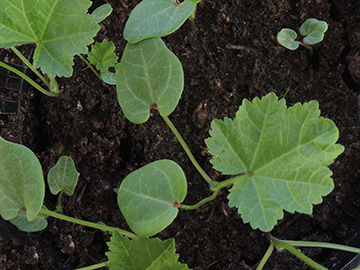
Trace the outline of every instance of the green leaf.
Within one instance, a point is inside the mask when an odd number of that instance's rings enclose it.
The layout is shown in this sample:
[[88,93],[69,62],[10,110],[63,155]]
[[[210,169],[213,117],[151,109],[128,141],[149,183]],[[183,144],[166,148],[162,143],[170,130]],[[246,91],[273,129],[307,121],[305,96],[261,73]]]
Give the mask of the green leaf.
[[48,225],[47,220],[46,221],[47,216],[41,213],[35,217],[32,221],[28,221],[26,217],[26,211],[22,210],[20,210],[18,214],[15,218],[11,219],[10,222],[16,226],[19,230],[27,232],[36,232],[44,230],[47,226]]
[[0,137],[0,214],[6,221],[14,218],[17,216],[20,209],[26,209],[26,218],[31,222],[38,214],[43,204],[45,192],[45,187],[42,169],[39,161],[33,152],[25,146],[9,142]]
[[101,74],[101,79],[106,83],[110,85],[116,85],[117,81],[117,77],[116,73],[108,72],[106,72]]
[[113,10],[110,4],[104,4],[95,9],[91,15],[95,16],[94,17],[95,22],[99,23],[109,16]]
[[163,241],[157,238],[151,239],[143,237],[131,240],[121,235],[115,231],[108,244],[110,251],[106,253],[108,260],[106,264],[110,270],[169,270],[167,269],[176,270],[189,270],[188,265],[178,262],[179,255],[176,252],[174,239],[170,239]]
[[150,109],[156,107],[161,115],[167,116],[173,112],[182,94],[184,83],[183,69],[179,60],[166,46],[160,38],[148,39],[136,44],[127,44],[120,63],[116,66],[117,76],[117,97],[124,114],[131,122],[139,124],[147,121],[150,115]]
[[76,187],[78,180],[79,174],[76,169],[75,164],[72,158],[67,156],[62,156],[54,167],[49,170],[48,177],[48,183],[51,193],[55,195],[59,193],[60,191],[64,191],[68,196],[72,196]]
[[139,4],[137,5],[131,13],[124,29],[124,38],[130,43],[136,43],[145,39],[156,37],[162,37],[170,34],[177,30],[186,20],[191,14],[196,7],[196,3],[191,0],[186,0],[179,4],[178,5],[176,0],[144,0]]
[[87,46],[93,42],[93,38],[100,28],[91,15],[86,13],[92,2],[88,0],[39,0],[35,1],[25,0],[2,0],[0,3],[0,47],[9,47],[33,43],[37,44],[34,54],[34,65],[39,68],[51,78],[58,76],[70,77],[72,74],[73,58],[74,54],[87,53]]
[[296,41],[297,35],[297,34],[294,30],[286,28],[283,28],[277,35],[277,40],[279,43],[281,45],[290,50],[295,50],[299,47],[299,43]]
[[118,192],[118,203],[121,211],[131,229],[137,234],[141,236],[150,236],[154,235],[162,230],[172,223],[178,213],[178,209],[175,204],[180,203],[184,200],[187,192],[187,184],[185,176],[180,166],[171,160],[160,160],[151,163],[129,174],[122,182]]
[[104,39],[101,43],[97,42],[93,45],[92,44],[91,50],[88,54],[88,60],[89,60],[91,64],[95,65],[97,69],[101,71],[102,73],[107,72],[110,67],[114,67],[118,60],[118,58],[115,53],[115,46],[113,42],[105,40]]
[[304,43],[311,45],[318,43],[322,41],[324,37],[324,33],[327,31],[328,27],[327,23],[324,21],[320,21],[316,19],[312,18],[308,19],[301,25],[300,30],[301,35],[306,36],[303,40]]
[[295,211],[308,214],[312,213],[312,205],[321,203],[322,197],[331,192],[334,186],[331,177],[332,173],[327,166],[331,164],[337,156],[343,152],[344,147],[336,143],[339,133],[335,125],[331,120],[320,117],[318,101],[313,101],[303,104],[298,103],[291,107],[287,108],[284,99],[279,100],[273,92],[260,99],[256,98],[252,101],[244,100],[237,113],[235,119],[214,120],[212,124],[211,137],[205,141],[210,153],[214,156],[211,162],[215,168],[225,174],[243,174],[235,183],[228,197],[230,206],[236,206],[244,221],[249,222],[253,229],[258,228],[263,231],[270,231],[283,215],[283,210],[293,213]]

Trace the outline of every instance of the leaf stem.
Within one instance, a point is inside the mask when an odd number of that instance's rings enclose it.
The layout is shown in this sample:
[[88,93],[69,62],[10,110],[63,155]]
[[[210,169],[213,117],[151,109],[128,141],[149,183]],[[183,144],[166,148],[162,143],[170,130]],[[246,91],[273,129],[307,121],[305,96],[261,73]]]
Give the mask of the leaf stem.
[[162,115],[162,116],[164,120],[170,128],[176,137],[188,156],[190,160],[194,166],[202,176],[209,185],[212,186],[214,182],[205,172],[198,163],[191,152],[184,140],[176,128],[167,116]]
[[105,262],[101,263],[100,263],[84,267],[75,269],[76,270],[90,270],[97,269],[107,266]]
[[44,94],[50,97],[56,97],[60,94],[59,93],[55,93],[48,91],[42,87],[34,81],[29,77],[22,72],[11,66],[1,61],[0,62],[0,66],[7,69],[16,74],[22,78],[39,91]]
[[28,66],[43,82],[48,88],[50,88],[50,84],[48,80],[46,80],[44,76],[27,60],[26,57],[23,56],[20,51],[15,48],[16,47],[11,47],[10,49]]
[[313,55],[313,48],[307,44],[301,41],[297,41],[300,45],[304,47],[308,50],[309,50],[309,55],[311,59]]
[[49,210],[45,208],[41,208],[40,212],[46,215],[59,219],[77,224],[83,225],[89,227],[102,230],[111,232],[115,232],[116,231],[125,236],[131,238],[137,238],[138,236],[132,233],[118,228],[100,224],[95,223],[82,220],[74,218],[58,213]]
[[317,263],[307,256],[288,243],[281,240],[275,239],[277,238],[272,238],[272,241],[277,248],[281,249],[285,249],[292,253],[300,259],[309,265],[317,270],[329,270]]
[[355,253],[359,253],[360,255],[360,248],[350,247],[342,245],[330,243],[317,242],[301,241],[297,241],[283,240],[275,239],[277,240],[290,245],[298,247],[312,247],[325,248],[332,249],[349,252]]
[[232,185],[237,181],[246,176],[246,174],[242,174],[234,177],[221,182],[214,182],[211,186],[212,189],[215,190],[220,190],[222,188]]
[[88,65],[88,66],[97,77],[102,81],[102,79],[100,75],[91,64],[87,61],[85,57],[84,57],[80,54],[77,55]]
[[274,245],[273,241],[270,240],[270,244],[266,252],[260,262],[257,268],[255,269],[258,270],[262,270],[264,266],[268,260],[273,251],[275,246]]
[[183,209],[190,210],[194,210],[198,208],[204,204],[215,199],[219,191],[220,190],[215,190],[212,195],[203,199],[197,203],[193,205],[187,205],[181,204],[181,208]]

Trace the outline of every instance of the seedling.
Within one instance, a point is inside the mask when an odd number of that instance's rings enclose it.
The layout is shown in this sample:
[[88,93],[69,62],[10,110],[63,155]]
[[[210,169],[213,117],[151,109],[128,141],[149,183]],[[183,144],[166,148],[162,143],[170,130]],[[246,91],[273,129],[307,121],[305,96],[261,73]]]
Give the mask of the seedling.
[[308,49],[311,55],[313,54],[313,48],[308,45],[313,45],[318,43],[322,41],[324,37],[324,33],[327,31],[328,27],[327,23],[324,21],[320,21],[316,19],[312,18],[307,20],[300,26],[300,35],[304,36],[303,41],[296,41],[297,34],[294,30],[287,28],[283,28],[277,35],[277,39],[280,44],[286,48],[290,50],[295,50],[301,45]]
[[[15,1],[5,0],[0,2],[0,48],[10,48],[42,81],[50,91],[46,90],[26,75],[3,62],[0,62],[0,66],[8,69],[12,71],[23,78],[38,90],[49,96],[59,96],[59,91],[55,76],[63,76],[68,77],[72,76],[73,56],[77,54],[87,53],[87,46],[93,42],[93,38],[100,29],[98,22],[107,16],[109,11],[109,5],[102,6],[91,15],[87,13],[88,9],[92,3],[88,0],[81,0],[74,2],[70,0],[54,0],[50,4],[45,1]],[[33,63],[31,63],[14,47],[27,44],[37,44],[33,58]],[[48,76],[48,81],[36,68],[41,68],[42,73]]]

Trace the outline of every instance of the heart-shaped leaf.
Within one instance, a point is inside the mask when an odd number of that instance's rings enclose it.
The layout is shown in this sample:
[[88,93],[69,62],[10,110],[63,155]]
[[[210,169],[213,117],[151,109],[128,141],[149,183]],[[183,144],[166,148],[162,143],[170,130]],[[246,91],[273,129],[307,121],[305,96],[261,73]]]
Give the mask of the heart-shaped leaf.
[[154,37],[162,37],[170,34],[179,28],[191,14],[196,7],[196,5],[193,0],[185,0],[179,5],[176,0],[144,0],[139,4],[137,5],[133,11],[132,11],[124,29],[124,38],[130,43],[136,43],[142,40]]
[[118,203],[121,211],[131,229],[137,234],[141,236],[152,236],[164,229],[174,220],[178,213],[177,204],[182,202],[185,198],[187,191],[187,184],[185,176],[180,166],[171,160],[160,160],[151,163],[129,174],[122,182],[118,192]]
[[20,210],[18,214],[15,218],[11,219],[10,222],[16,226],[19,230],[27,232],[36,232],[44,230],[47,226],[48,224],[47,219],[46,221],[47,216],[41,213],[35,217],[32,221],[28,221],[27,217],[26,219],[26,211],[22,210]]
[[62,156],[54,167],[49,170],[48,177],[48,182],[51,193],[55,195],[59,193],[60,191],[64,191],[68,196],[72,196],[78,181],[79,174],[75,168],[75,164],[72,158],[67,156]]
[[115,231],[108,244],[110,251],[106,253],[108,260],[106,264],[110,270],[157,270],[161,269],[182,270],[189,270],[186,264],[178,262],[179,255],[176,252],[174,239],[170,239],[163,241],[157,238],[152,239],[141,237],[136,239],[130,240],[116,232]]
[[300,34],[304,36],[303,42],[307,44],[312,45],[318,43],[322,41],[324,37],[324,33],[326,32],[328,28],[328,24],[324,21],[320,21],[316,19],[312,18],[309,19],[308,19],[301,25],[300,30]]
[[51,78],[58,76],[70,77],[72,75],[73,55],[81,53],[87,53],[87,46],[93,42],[93,38],[100,29],[99,25],[95,22],[95,17],[86,13],[92,3],[88,0],[39,0],[35,1],[23,0],[14,1],[10,0],[0,0],[0,47],[9,47],[26,44],[36,43],[37,45],[34,54],[34,65],[39,68]]
[[25,146],[9,142],[0,137],[0,214],[6,221],[14,218],[17,216],[20,209],[26,210],[26,218],[30,221],[34,220],[39,213],[43,203],[45,192],[45,187],[42,168],[39,161],[33,152]]
[[308,214],[312,213],[312,204],[317,204],[322,201],[322,197],[331,192],[334,186],[331,177],[332,173],[327,166],[331,164],[337,156],[343,152],[344,147],[336,143],[339,133],[335,125],[331,120],[319,117],[318,101],[313,101],[303,104],[298,103],[291,107],[287,108],[283,99],[279,100],[273,92],[261,99],[255,98],[252,102],[244,100],[237,113],[235,119],[214,120],[212,124],[211,137],[206,140],[209,151],[214,156],[211,162],[217,170],[229,175],[244,174],[235,183],[228,198],[230,206],[236,206],[244,221],[249,222],[254,229],[258,228],[263,231],[270,231],[283,215],[283,210],[293,213],[295,211]]
[[157,108],[161,115],[167,116],[173,112],[182,94],[184,83],[183,69],[179,60],[166,46],[160,38],[151,38],[135,44],[127,44],[120,63],[116,66],[117,76],[117,95],[119,103],[125,115],[131,122],[139,124],[147,121],[150,115],[151,108]]
[[277,35],[277,40],[279,43],[280,44],[286,48],[291,50],[295,50],[299,47],[299,43],[296,41],[297,35],[297,34],[294,30],[286,28],[283,28]]

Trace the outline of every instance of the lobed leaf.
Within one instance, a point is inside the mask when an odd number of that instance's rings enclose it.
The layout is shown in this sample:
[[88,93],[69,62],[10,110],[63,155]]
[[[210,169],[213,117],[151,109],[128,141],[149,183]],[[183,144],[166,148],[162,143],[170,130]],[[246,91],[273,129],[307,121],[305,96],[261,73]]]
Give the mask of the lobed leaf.
[[75,164],[72,158],[67,156],[62,156],[54,167],[49,170],[48,177],[48,183],[51,193],[55,195],[59,193],[60,191],[64,191],[68,196],[72,196],[78,181],[79,174],[75,168]]
[[17,216],[20,209],[26,210],[26,217],[28,221],[32,221],[39,213],[43,203],[45,192],[45,187],[42,169],[39,161],[33,152],[25,146],[9,142],[0,137],[0,214],[6,221],[14,218]]
[[186,0],[179,4],[178,5],[176,0],[144,0],[139,4],[137,5],[131,13],[124,29],[124,38],[130,43],[136,43],[149,38],[166,36],[177,30],[191,14],[196,7],[196,3],[192,0]]
[[322,41],[324,37],[324,33],[327,31],[328,27],[327,23],[324,21],[320,21],[316,19],[312,18],[308,19],[301,25],[300,30],[301,35],[306,36],[303,40],[304,43],[311,45],[318,43]]
[[150,115],[150,111],[152,107],[157,108],[160,114],[166,116],[172,113],[176,106],[182,94],[184,83],[183,69],[179,60],[166,46],[160,38],[151,38],[135,44],[127,44],[124,51],[121,61],[116,67],[117,75],[117,95],[119,103],[125,115],[131,122],[139,124],[147,121]]
[[294,30],[286,28],[283,28],[277,35],[277,40],[279,44],[290,50],[295,50],[299,47],[299,43],[296,41],[297,35],[297,34]]
[[51,78],[58,76],[70,77],[72,75],[73,55],[81,53],[87,53],[87,46],[93,42],[93,38],[100,28],[96,22],[94,17],[86,13],[92,3],[88,0],[19,0],[15,1],[11,0],[0,0],[0,47],[9,47],[33,43],[37,44],[34,54],[34,65],[39,68]]
[[322,202],[322,197],[331,192],[334,186],[331,177],[332,173],[328,167],[345,148],[337,143],[339,133],[334,123],[330,120],[319,117],[320,113],[317,101],[313,101],[303,104],[298,103],[291,107],[287,108],[283,99],[279,100],[273,92],[260,99],[256,98],[251,102],[247,100],[243,101],[234,119],[214,120],[211,126],[210,137],[206,141],[209,151],[213,156],[211,162],[215,168],[225,174],[243,174],[235,183],[228,197],[230,206],[237,206],[244,222],[249,222],[254,229],[258,228],[263,231],[270,231],[283,216],[283,210],[293,213],[295,211],[308,214],[312,213],[312,205]]
[[140,237],[136,239],[130,240],[116,232],[115,232],[111,238],[110,242],[108,244],[110,251],[105,254],[108,258],[108,262],[106,263],[110,270],[157,270],[161,269],[182,270],[189,270],[188,265],[178,262],[179,255],[176,252],[174,239],[170,239],[163,241],[157,238],[152,239]]
[[118,192],[118,204],[122,213],[131,229],[137,234],[141,236],[152,236],[164,229],[174,220],[178,213],[178,209],[175,203],[181,203],[185,198],[187,191],[187,183],[184,173],[179,165],[170,160],[160,160],[151,163],[129,174],[122,182]]
[[104,39],[101,43],[97,42],[93,45],[92,44],[91,50],[88,54],[88,60],[89,60],[91,64],[95,65],[97,69],[101,71],[103,73],[107,72],[110,67],[114,67],[118,60],[118,58],[115,53],[115,46],[113,42],[105,40]]

